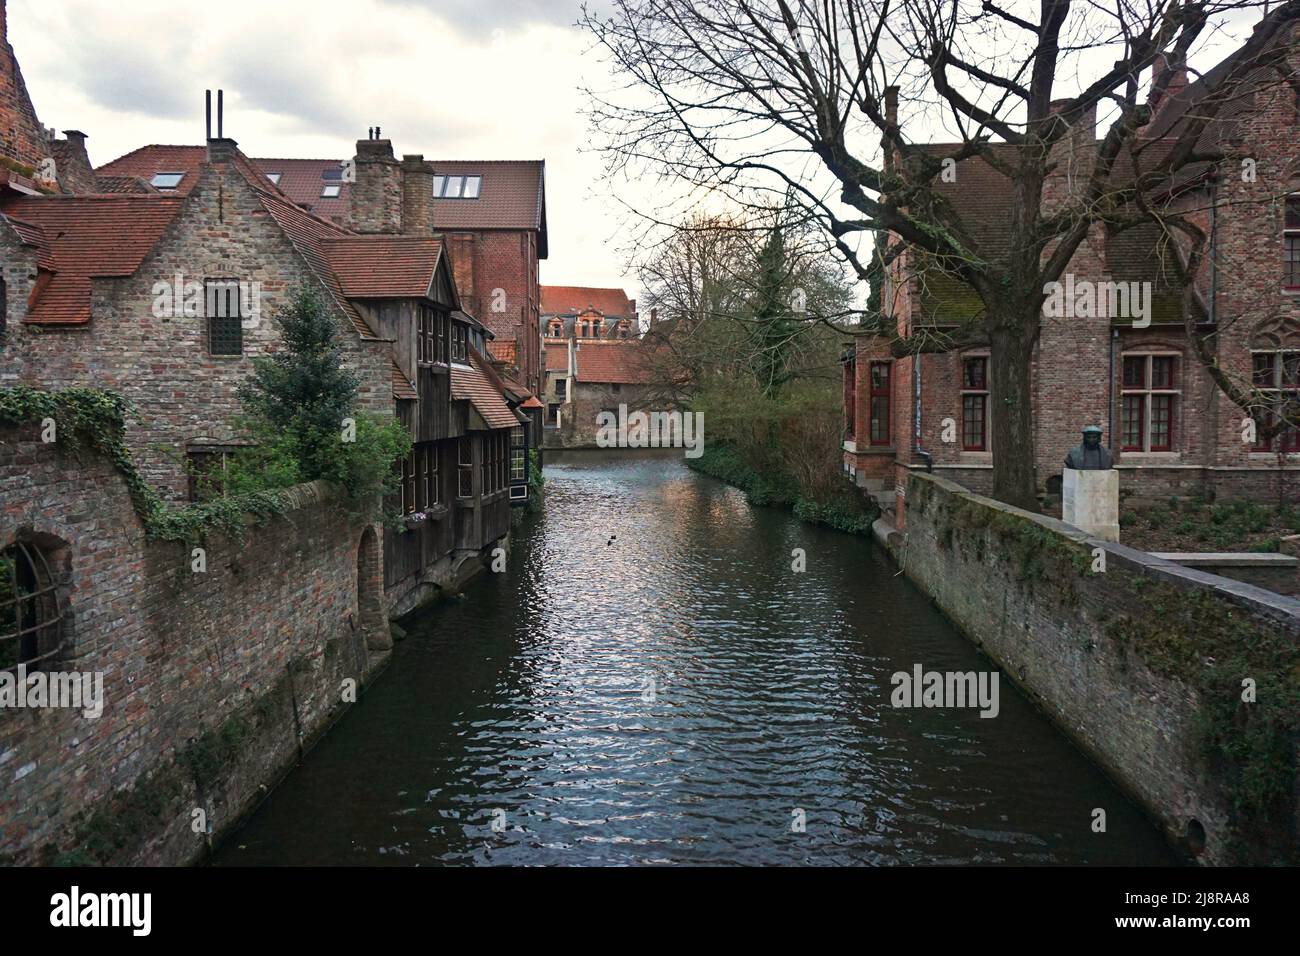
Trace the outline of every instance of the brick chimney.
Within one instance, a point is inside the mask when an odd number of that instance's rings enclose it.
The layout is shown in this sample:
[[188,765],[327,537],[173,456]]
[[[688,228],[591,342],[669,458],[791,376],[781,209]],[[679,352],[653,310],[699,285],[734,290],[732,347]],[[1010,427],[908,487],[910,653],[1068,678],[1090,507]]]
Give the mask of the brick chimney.
[[[1175,54],[1167,56],[1164,52],[1158,54],[1153,64],[1152,81],[1153,87],[1150,105],[1153,115],[1166,103],[1172,100],[1188,86],[1188,73],[1184,62]],[[1156,95],[1154,85],[1166,70],[1174,71],[1162,96]]]
[[409,235],[429,236],[433,231],[433,198],[432,194],[433,178],[432,166],[424,161],[423,156],[418,154],[404,156],[401,163],[402,185],[402,231]]
[[[892,85],[885,88],[884,95],[885,117],[886,123],[891,126],[897,125],[898,118],[899,86]],[[881,142],[884,158],[885,171],[890,173],[894,170],[898,158],[891,142],[887,136],[883,135]]]
[[[1053,145],[1049,162],[1056,165],[1049,175],[1049,180],[1055,180],[1045,197],[1050,201],[1051,193],[1058,190],[1063,194],[1074,193],[1083,188],[1095,162],[1097,148],[1096,139],[1096,125],[1097,107],[1094,101],[1074,120],[1069,131]],[[1053,100],[1050,105],[1050,113],[1054,115],[1060,113],[1070,99]]]
[[98,191],[96,179],[85,144],[86,134],[77,129],[64,130],[65,140],[51,140],[51,149],[55,164],[59,186],[66,192],[77,194],[93,193]]
[[206,160],[207,164],[221,164],[229,162],[239,152],[237,142],[230,138],[221,137],[207,139]]
[[391,141],[384,139],[357,140],[354,162],[355,176],[350,189],[351,198],[348,225],[357,232],[401,234],[403,223],[403,167],[394,156]]

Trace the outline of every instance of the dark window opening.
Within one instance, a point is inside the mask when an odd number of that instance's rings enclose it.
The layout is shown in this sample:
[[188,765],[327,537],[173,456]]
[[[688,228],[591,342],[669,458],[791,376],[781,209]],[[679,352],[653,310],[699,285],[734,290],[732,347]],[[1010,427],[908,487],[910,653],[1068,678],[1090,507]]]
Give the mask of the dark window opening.
[[467,437],[459,440],[458,445],[457,493],[459,498],[473,498],[473,456],[472,439]]
[[1300,196],[1293,196],[1286,199],[1283,238],[1283,254],[1284,286],[1289,289],[1300,289]]
[[206,280],[205,285],[205,313],[208,325],[209,353],[213,355],[243,355],[241,293],[239,280]]
[[891,441],[891,362],[872,362],[869,367],[870,385],[870,444],[875,445],[889,445]]
[[452,322],[451,353],[452,361],[462,364],[468,364],[468,327],[461,323]]
[[985,355],[963,359],[962,372],[962,450],[967,451],[984,451],[988,450],[987,431],[988,384],[987,367],[988,359]]
[[53,665],[64,644],[64,623],[62,606],[57,588],[58,583],[47,553],[31,542],[19,540],[0,552],[0,671],[23,665],[30,669]]

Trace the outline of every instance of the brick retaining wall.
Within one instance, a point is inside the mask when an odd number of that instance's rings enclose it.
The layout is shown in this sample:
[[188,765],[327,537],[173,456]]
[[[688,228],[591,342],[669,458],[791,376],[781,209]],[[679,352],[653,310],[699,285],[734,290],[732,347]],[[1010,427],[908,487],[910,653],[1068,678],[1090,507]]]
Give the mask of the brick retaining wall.
[[[1296,806],[1268,824],[1245,823],[1236,816],[1222,767],[1209,767],[1197,722],[1201,702],[1193,688],[1146,661],[1138,626],[1159,617],[1150,596],[1164,589],[1179,608],[1203,602],[1212,613],[1231,612],[1233,620],[1300,643],[1300,601],[1174,564],[1124,546],[1094,539],[1054,519],[1030,514],[974,494],[949,481],[919,472],[908,475],[906,533],[888,535],[890,547],[906,572],[1043,710],[1157,820],[1173,843],[1187,845],[1188,834],[1205,828],[1204,862],[1220,864],[1296,859]],[[1093,573],[1094,547],[1105,551],[1105,573]],[[1273,769],[1297,781],[1293,746],[1290,766]],[[1261,685],[1260,695],[1277,689]]]

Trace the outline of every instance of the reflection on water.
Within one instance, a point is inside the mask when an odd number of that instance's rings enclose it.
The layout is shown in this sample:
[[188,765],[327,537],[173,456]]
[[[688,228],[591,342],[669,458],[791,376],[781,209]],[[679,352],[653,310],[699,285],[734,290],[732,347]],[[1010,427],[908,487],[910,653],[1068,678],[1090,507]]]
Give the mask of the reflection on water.
[[[218,854],[217,864],[599,864],[1176,863],[1152,825],[1003,679],[998,718],[981,720],[977,710],[903,710],[890,707],[890,674],[921,664],[928,670],[965,671],[991,667],[867,541],[801,524],[783,512],[751,508],[737,491],[686,470],[680,459],[601,453],[548,465],[546,511],[515,537],[506,574],[482,576],[463,600],[442,604],[412,622],[385,675]],[[1107,810],[1107,833],[1091,832],[1092,810]],[[807,551],[807,573],[790,571],[794,548]]]

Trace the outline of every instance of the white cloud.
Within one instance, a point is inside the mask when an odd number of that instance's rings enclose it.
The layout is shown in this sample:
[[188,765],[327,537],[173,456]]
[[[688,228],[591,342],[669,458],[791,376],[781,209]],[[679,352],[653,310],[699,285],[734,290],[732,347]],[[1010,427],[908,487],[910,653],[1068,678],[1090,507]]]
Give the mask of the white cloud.
[[580,85],[591,66],[588,37],[572,24],[579,14],[578,3],[465,0],[436,4],[413,0],[356,0],[328,6],[311,0],[224,0],[219,4],[182,0],[132,0],[127,8],[97,0],[10,0],[9,34],[39,116],[47,126],[84,130],[93,162],[100,164],[148,143],[202,143],[204,128],[204,89],[225,89],[225,130],[249,156],[349,157],[369,126],[380,125],[397,152],[449,159],[546,159],[550,258],[541,264],[543,283],[624,286],[635,297],[617,242],[622,211],[601,189],[599,157],[579,152],[587,138]]

